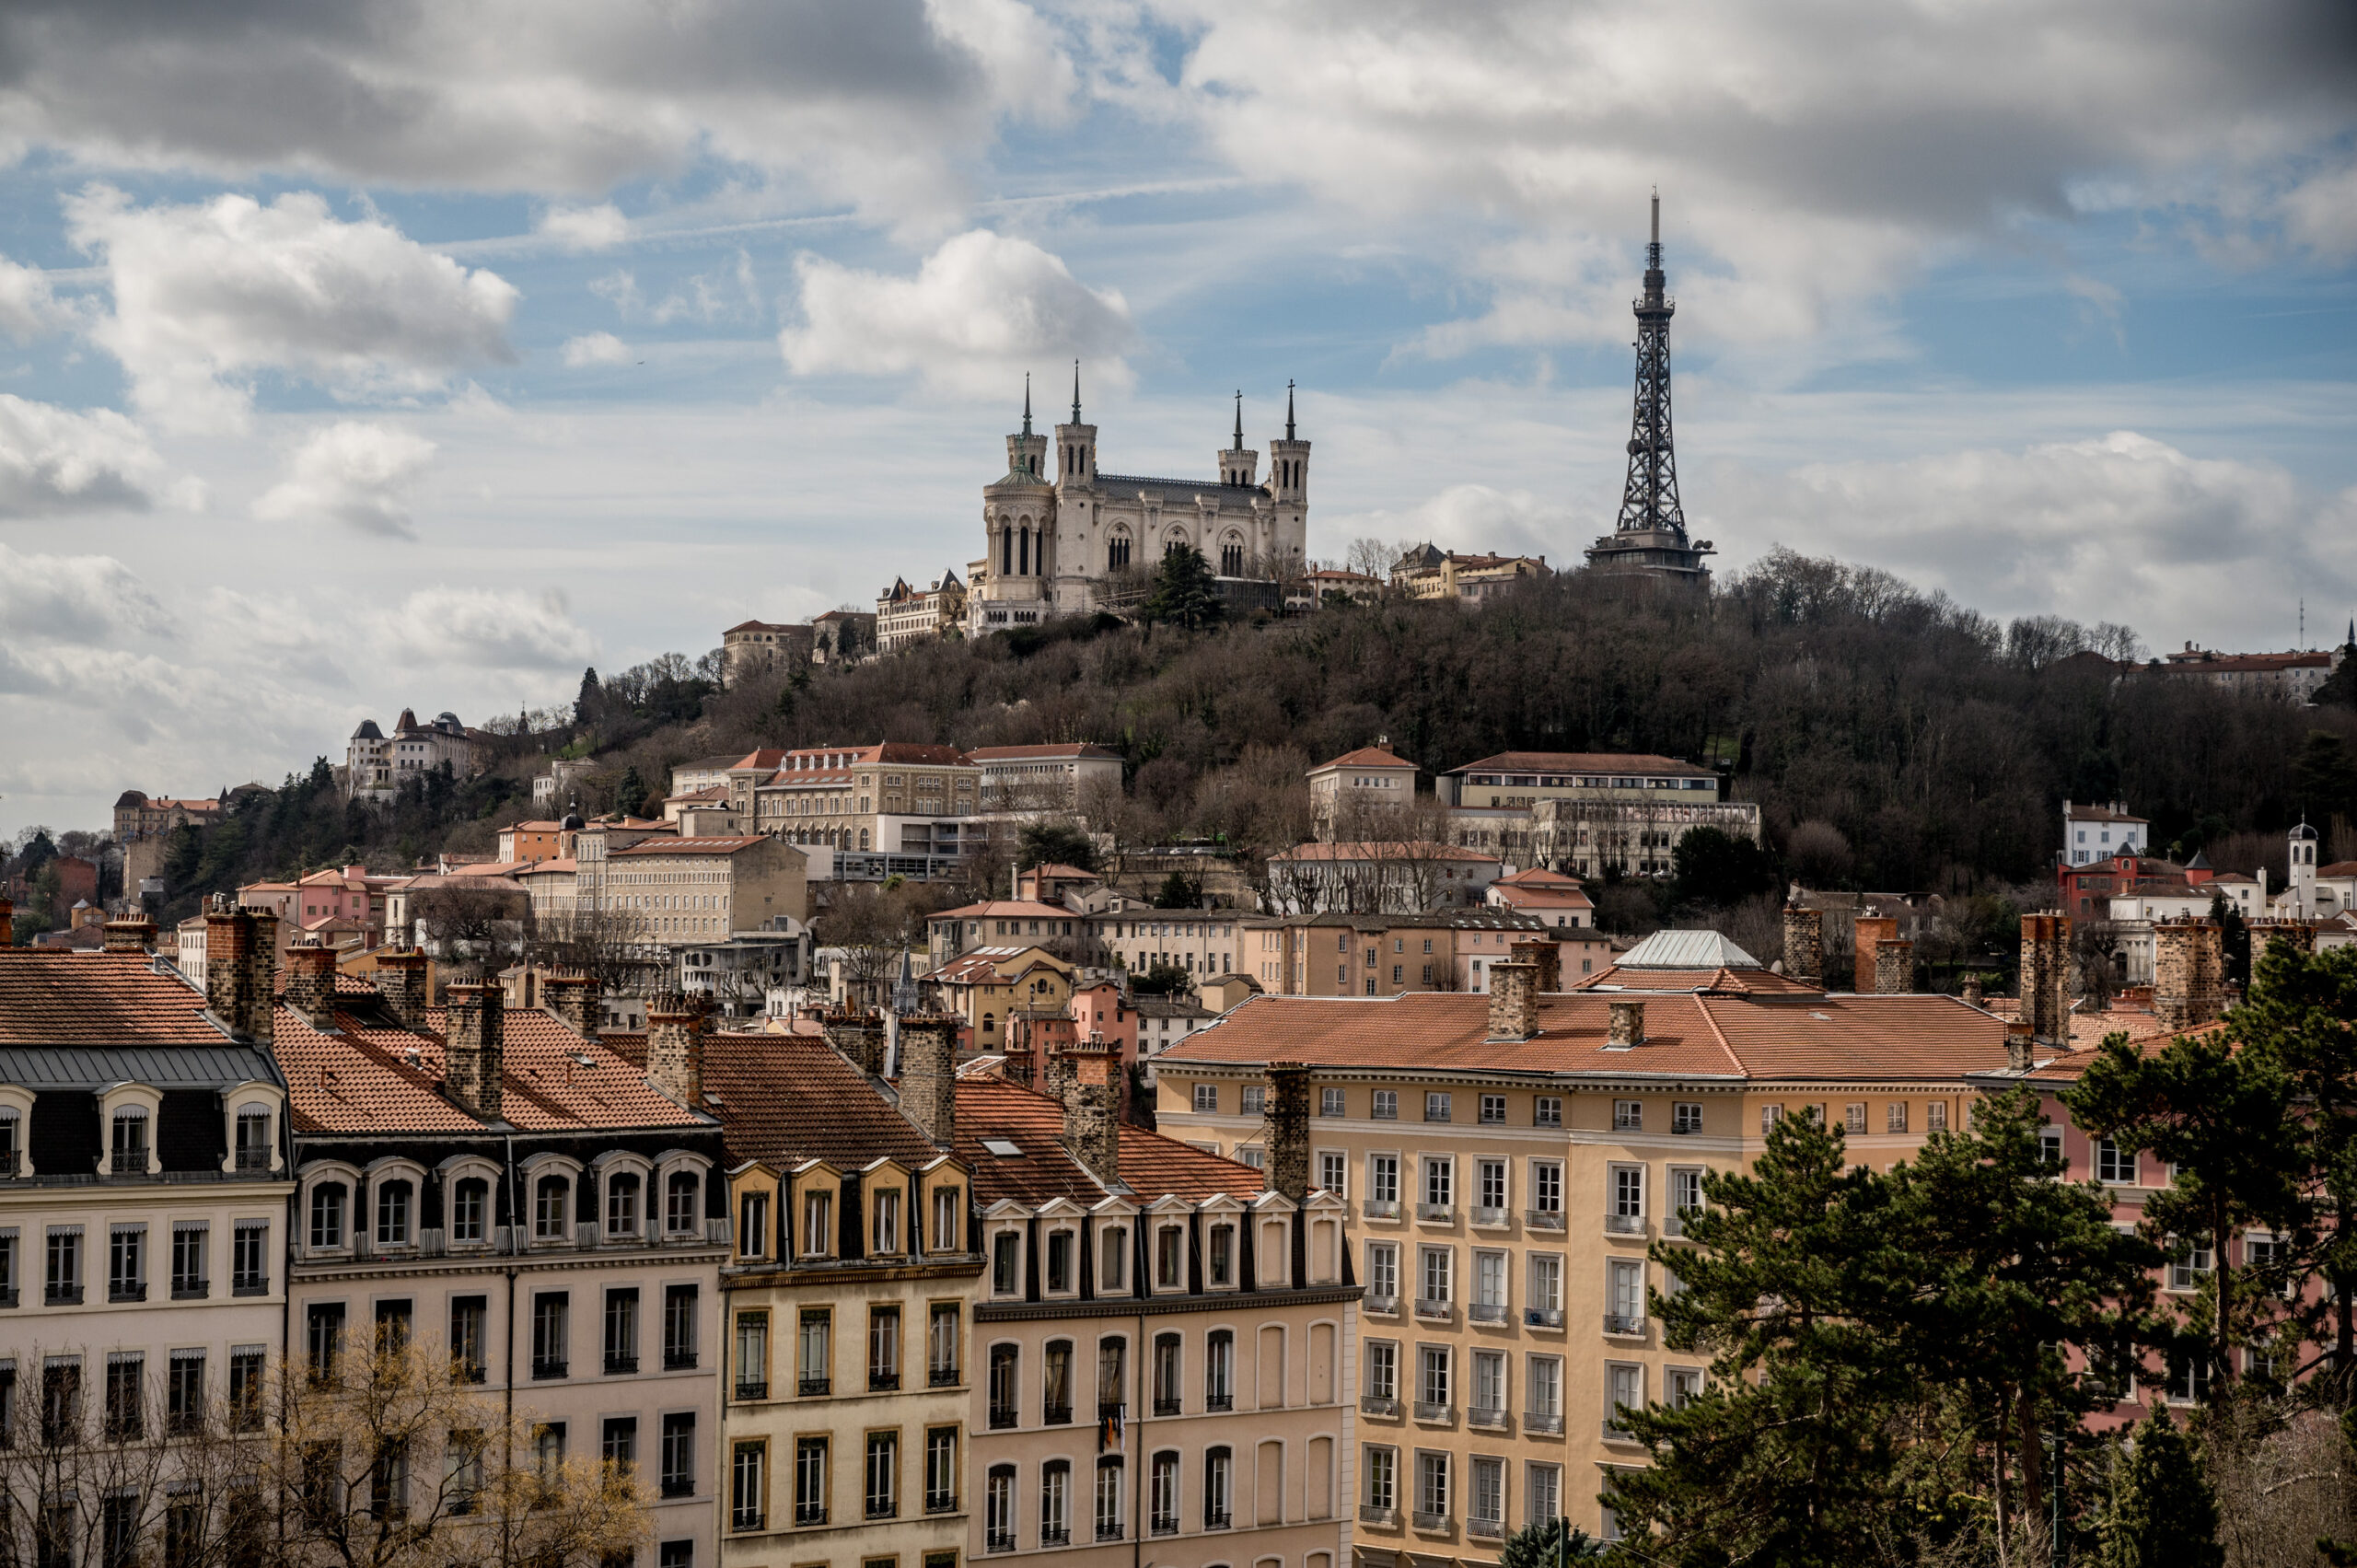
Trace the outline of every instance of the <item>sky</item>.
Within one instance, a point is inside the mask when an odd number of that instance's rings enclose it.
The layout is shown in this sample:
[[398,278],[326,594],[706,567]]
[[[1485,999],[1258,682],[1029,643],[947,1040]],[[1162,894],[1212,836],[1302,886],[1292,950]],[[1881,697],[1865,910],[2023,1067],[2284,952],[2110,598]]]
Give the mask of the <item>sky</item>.
[[2357,8],[2329,0],[407,0],[340,7],[267,0],[15,0],[0,13],[0,829],[101,827],[121,791],[200,796],[337,760],[358,721],[453,710],[468,722],[568,701],[583,672],[709,649],[740,619],[794,620],[967,566],[1029,374],[1042,425],[1065,416],[1074,360],[1108,470],[1211,476],[1240,394],[1248,443],[1266,451],[1292,382],[1309,441],[1310,553],[1337,560],[1358,537],[1538,552],[1566,565],[1611,522],[1620,491],[1648,194],[1661,192],[1685,511],[1729,574],[1779,545],[1881,566],[1996,617],[2047,613],[2129,623],[2151,648],[2276,649],[2337,642],[2357,605]]

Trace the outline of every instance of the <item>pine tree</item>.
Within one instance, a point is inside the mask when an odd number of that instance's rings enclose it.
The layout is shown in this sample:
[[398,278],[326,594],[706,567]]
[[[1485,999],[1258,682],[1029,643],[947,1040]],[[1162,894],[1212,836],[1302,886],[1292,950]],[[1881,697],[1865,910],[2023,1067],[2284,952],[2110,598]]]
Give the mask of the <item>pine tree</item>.
[[1166,554],[1157,569],[1154,589],[1143,610],[1149,620],[1174,623],[1190,631],[1213,625],[1220,620],[1224,607],[1220,599],[1213,573],[1202,554],[1192,547],[1180,545]]
[[643,810],[649,792],[635,766],[627,766],[618,787],[616,808],[626,815],[636,816]]
[[1595,1562],[1603,1556],[1603,1544],[1562,1517],[1533,1522],[1509,1534],[1499,1551],[1499,1568],[1562,1568],[1563,1564]]
[[575,724],[585,726],[592,723],[603,693],[598,674],[593,666],[586,668],[575,703]]
[[2134,1429],[2132,1446],[2117,1461],[2110,1504],[2101,1527],[2100,1568],[2220,1568],[2225,1556],[2217,1538],[2219,1521],[2216,1503],[2191,1445],[2171,1421],[2165,1406],[2157,1404],[2149,1418]]

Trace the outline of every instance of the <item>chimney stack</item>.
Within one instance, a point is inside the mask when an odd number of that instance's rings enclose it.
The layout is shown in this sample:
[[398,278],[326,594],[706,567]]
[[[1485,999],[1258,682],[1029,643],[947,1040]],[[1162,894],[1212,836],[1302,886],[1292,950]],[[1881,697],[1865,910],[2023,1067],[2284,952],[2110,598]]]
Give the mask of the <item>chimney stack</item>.
[[1100,1182],[1109,1187],[1120,1184],[1120,1063],[1118,1045],[1097,1039],[1068,1045],[1069,1075],[1062,1096],[1062,1144]]
[[1983,1005],[1983,992],[1980,978],[1977,971],[1967,975],[1963,982],[1962,998],[1967,1005],[1978,1008]]
[[1873,993],[1879,990],[1880,951],[1885,943],[1897,941],[1898,923],[1896,918],[1864,915],[1855,918],[1853,929],[1853,970],[1852,991],[1859,994]]
[[1895,937],[1883,940],[1876,947],[1875,956],[1874,989],[1877,994],[1906,994],[1913,992],[1912,941]]
[[215,894],[205,917],[207,928],[207,1007],[236,1036],[266,1045],[273,1040],[276,955],[275,945],[276,916],[269,912],[232,908],[227,896]]
[[1782,911],[1784,974],[1815,985],[1822,985],[1824,971],[1821,911],[1789,902]]
[[1295,1062],[1271,1062],[1267,1068],[1269,1086],[1263,1111],[1267,1187],[1298,1204],[1306,1202],[1310,1186],[1310,1071],[1306,1064]]
[[377,958],[375,983],[388,1011],[403,1029],[421,1032],[426,1026],[428,957],[420,949],[381,951]]
[[2040,1042],[2067,1047],[2070,1036],[2065,992],[2071,924],[2069,917],[2056,911],[2023,915],[2018,1016],[2030,1025],[2030,1034]]
[[691,1110],[702,1109],[703,1015],[698,1006],[682,993],[670,993],[649,999],[645,1043],[645,1074],[657,1091]]
[[860,1008],[848,1007],[821,1014],[821,1027],[827,1041],[869,1077],[882,1077],[884,1067],[884,1027],[881,1016]]
[[602,1000],[597,981],[586,974],[550,974],[540,981],[540,995],[545,1009],[570,1030],[588,1040],[596,1040]]
[[900,1111],[937,1147],[952,1147],[956,1133],[956,1046],[958,1020],[953,1015],[907,1014],[899,1017],[899,1093]]
[[504,990],[494,982],[468,982],[451,984],[447,991],[445,1093],[455,1104],[487,1121],[501,1121],[504,1112]]
[[1537,970],[1535,991],[1538,995],[1561,993],[1561,951],[1559,944],[1550,937],[1538,940],[1516,940],[1510,945],[1511,961],[1533,963]]
[[104,950],[110,953],[150,953],[154,951],[157,929],[153,922],[142,913],[105,922],[103,943]]
[[1630,1000],[1613,1000],[1608,1003],[1608,1050],[1631,1050],[1644,1043],[1644,1002]]
[[15,946],[13,928],[13,900],[4,896],[0,896],[0,947]]
[[332,1029],[337,966],[334,949],[314,944],[305,944],[289,948],[284,996],[286,1005],[316,1030]]
[[1489,1038],[1494,1040],[1525,1040],[1538,1033],[1537,991],[1538,965],[1518,958],[1494,962],[1490,967]]
[[2033,1064],[2033,1039],[2030,1025],[2015,1019],[2005,1025],[2005,1045],[2009,1070],[2019,1073],[2028,1072]]

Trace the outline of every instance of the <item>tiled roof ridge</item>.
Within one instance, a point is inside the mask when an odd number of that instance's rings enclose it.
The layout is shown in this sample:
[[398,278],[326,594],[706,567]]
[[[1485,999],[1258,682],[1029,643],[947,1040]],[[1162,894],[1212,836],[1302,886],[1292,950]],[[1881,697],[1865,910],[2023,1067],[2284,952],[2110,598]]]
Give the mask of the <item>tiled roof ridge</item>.
[[1732,1072],[1737,1076],[1749,1079],[1752,1075],[1721,1027],[1711,1005],[1714,998],[1708,996],[1696,996],[1695,1008],[1708,1025],[1713,1039],[1726,1058]]

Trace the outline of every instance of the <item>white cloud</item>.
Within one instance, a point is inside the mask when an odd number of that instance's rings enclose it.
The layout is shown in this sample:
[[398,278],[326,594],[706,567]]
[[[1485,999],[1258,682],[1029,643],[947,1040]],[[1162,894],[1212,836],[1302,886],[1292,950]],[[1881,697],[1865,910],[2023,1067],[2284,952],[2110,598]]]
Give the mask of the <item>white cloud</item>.
[[610,332],[599,331],[571,338],[562,347],[563,361],[569,369],[597,366],[629,364],[632,351],[622,341]]
[[25,0],[0,10],[0,56],[11,66],[0,97],[0,142],[62,147],[87,165],[296,174],[414,186],[599,195],[621,181],[674,175],[709,155],[895,220],[934,221],[958,205],[960,173],[1004,119],[1053,118],[1073,96],[1073,75],[1050,28],[1016,0],[785,0],[650,6],[640,0],[411,0],[395,17],[333,6],[285,6],[270,0],[225,0],[195,13],[163,0]]
[[308,377],[346,395],[435,389],[466,364],[513,359],[505,334],[518,296],[507,283],[487,270],[471,271],[417,244],[382,220],[342,222],[315,193],[289,192],[267,206],[234,193],[194,205],[138,207],[112,188],[94,185],[66,203],[75,242],[100,257],[113,295],[113,310],[92,329],[95,340],[124,364],[135,404],[172,429],[218,431],[243,428],[257,373],[273,370]]
[[38,336],[69,319],[71,314],[54,298],[48,275],[40,269],[27,266],[0,256],[0,331],[20,342]]
[[103,645],[131,633],[168,633],[173,629],[170,616],[129,567],[110,556],[29,554],[17,552],[0,542],[0,624],[8,628],[8,641],[20,645],[34,638],[77,645]]
[[[1333,515],[1320,519],[1321,538],[1329,541],[1373,537],[1387,545],[1427,541],[1446,551],[1543,555],[1557,551],[1569,520],[1569,510],[1561,501],[1550,501],[1524,489],[1503,490],[1482,483],[1459,483],[1409,507]],[[1565,567],[1577,563],[1557,560],[1550,564]]]
[[2357,161],[2306,179],[2285,196],[2283,203],[2286,229],[2295,241],[2327,257],[2341,261],[2357,254]]
[[376,618],[376,636],[389,657],[418,665],[517,671],[549,671],[586,665],[596,652],[590,633],[573,621],[563,597],[552,591],[538,595],[523,591],[437,587],[418,590]]
[[414,539],[409,498],[435,449],[435,444],[398,426],[345,420],[313,434],[292,456],[283,479],[254,504],[255,517],[273,522],[334,522],[365,533]]
[[925,259],[912,278],[857,270],[807,253],[795,261],[804,322],[780,332],[780,350],[795,374],[896,374],[915,370],[936,388],[1004,391],[1009,377],[1027,367],[1047,368],[1076,357],[1088,360],[1092,377],[1113,386],[1127,385],[1129,371],[1119,356],[1136,336],[1129,308],[1119,291],[1092,289],[1077,281],[1060,259],[1027,240],[979,228],[952,238]]
[[0,519],[35,517],[78,512],[146,509],[151,505],[163,465],[142,430],[132,421],[108,409],[78,412],[0,393]]
[[566,249],[576,250],[608,250],[629,239],[632,231],[630,220],[610,203],[578,208],[552,208],[543,214],[537,226],[538,232]]

